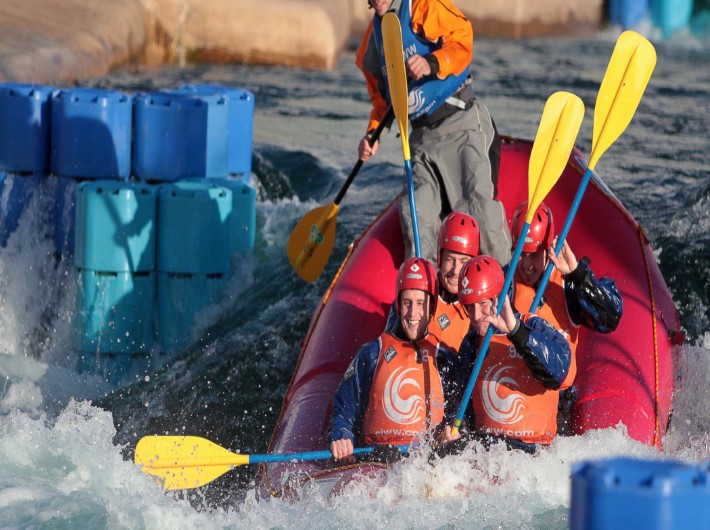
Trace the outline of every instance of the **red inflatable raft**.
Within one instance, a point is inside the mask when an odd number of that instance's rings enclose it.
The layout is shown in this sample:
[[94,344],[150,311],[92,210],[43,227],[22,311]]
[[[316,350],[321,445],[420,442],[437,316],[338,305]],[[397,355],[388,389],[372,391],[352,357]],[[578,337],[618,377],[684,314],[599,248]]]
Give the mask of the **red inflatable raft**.
[[[588,255],[596,276],[610,276],[615,280],[624,302],[624,315],[616,332],[607,335],[591,332],[581,327],[577,352],[578,373],[575,383],[579,393],[570,418],[572,435],[624,424],[632,438],[659,447],[670,417],[673,386],[673,360],[679,349],[679,318],[671,296],[657,265],[646,234],[643,229],[597,176],[593,175],[568,236],[571,246],[579,256]],[[393,203],[369,226],[354,244],[313,317],[270,444],[270,453],[291,453],[326,449],[332,397],[346,369],[361,345],[376,338],[383,330],[386,316],[393,298],[396,272],[404,256],[397,206]],[[331,483],[348,478],[371,464],[335,467],[333,461],[263,464],[257,479],[261,495],[278,495],[305,481],[314,480]],[[516,206],[527,198],[527,171],[532,142],[504,139],[498,192],[509,221]],[[575,148],[560,179],[545,200],[562,225],[586,168],[586,161]]]

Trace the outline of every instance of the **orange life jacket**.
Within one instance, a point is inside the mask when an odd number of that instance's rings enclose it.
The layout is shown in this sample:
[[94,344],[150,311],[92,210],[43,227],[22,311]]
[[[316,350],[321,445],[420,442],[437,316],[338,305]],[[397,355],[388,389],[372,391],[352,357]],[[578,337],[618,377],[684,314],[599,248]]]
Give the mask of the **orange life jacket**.
[[469,318],[460,302],[448,303],[444,302],[440,297],[437,304],[435,316],[431,321],[428,328],[429,332],[440,338],[441,344],[457,354],[463,339],[469,330],[470,322]]
[[[571,352],[571,360],[568,374],[560,388],[565,389],[572,385],[576,376],[577,369],[576,364],[576,351],[578,340],[579,327],[572,322],[568,312],[564,292],[564,281],[561,272],[554,268],[544,294],[544,304],[533,312],[544,319],[564,335],[569,344]],[[536,294],[536,287],[525,285],[516,273],[514,277],[515,282],[514,289],[514,307],[523,314],[528,312]]]
[[559,392],[547,389],[535,379],[532,373],[505,335],[493,335],[490,343],[489,350],[481,366],[481,375],[476,382],[472,396],[472,402],[475,413],[475,428],[482,432],[517,439],[527,443],[550,444],[556,434]]
[[[369,444],[392,444],[397,445],[408,444],[415,438],[434,428],[443,420],[444,410],[444,399],[442,385],[436,363],[437,338],[431,334],[416,343],[401,340],[388,333],[383,333],[380,338],[381,348],[371,387],[367,409],[365,413],[362,432],[364,443]],[[416,355],[419,348],[420,356]]]

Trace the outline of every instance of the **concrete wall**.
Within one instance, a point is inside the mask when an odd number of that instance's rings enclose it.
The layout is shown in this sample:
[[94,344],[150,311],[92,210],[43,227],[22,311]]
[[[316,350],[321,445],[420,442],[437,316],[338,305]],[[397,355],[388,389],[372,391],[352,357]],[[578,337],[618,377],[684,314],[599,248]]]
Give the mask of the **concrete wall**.
[[0,0],[0,81],[27,82],[50,84],[70,81],[78,78],[104,75],[114,67],[132,60],[141,60],[147,36],[144,10],[139,0]]
[[[473,23],[475,36],[518,38],[531,36],[585,34],[596,32],[605,20],[604,0],[454,0],[454,2]],[[351,25],[353,36],[360,35],[366,25],[373,16],[373,12],[368,6],[367,0],[350,0],[352,17]]]
[[155,34],[167,34],[170,39],[170,55],[176,59],[233,61],[293,65],[316,68],[332,69],[349,36],[351,22],[349,0],[141,0],[156,27]]
[[457,5],[473,23],[475,35],[483,36],[517,38],[550,35],[572,35],[589,34],[599,29],[605,19],[604,0],[456,0]]
[[[329,69],[334,67],[340,54],[350,38],[359,36],[373,14],[364,0],[0,0],[0,81],[32,82],[46,84],[69,82],[79,78],[104,75],[114,67],[132,61],[155,65],[168,61],[229,61],[276,64]],[[598,29],[603,20],[603,0],[456,0],[457,4],[472,21],[476,35],[515,37],[589,33]]]

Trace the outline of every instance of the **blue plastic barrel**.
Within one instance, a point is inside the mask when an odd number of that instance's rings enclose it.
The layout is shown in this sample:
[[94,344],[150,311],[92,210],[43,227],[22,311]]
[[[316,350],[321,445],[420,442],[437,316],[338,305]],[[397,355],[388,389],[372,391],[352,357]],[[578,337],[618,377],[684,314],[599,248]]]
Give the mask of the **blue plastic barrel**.
[[116,181],[103,180],[82,182],[77,186],[76,195],[75,262],[76,268],[107,272],[142,272],[155,270],[157,195],[154,187],[144,184]]
[[620,26],[624,29],[633,29],[647,16],[649,5],[649,0],[609,0],[609,21],[611,25]]
[[224,94],[229,102],[229,154],[228,168],[230,176],[240,178],[249,184],[251,175],[253,140],[253,125],[255,102],[254,94],[246,89],[204,84],[183,85],[179,90],[189,93],[204,95]]
[[68,258],[74,255],[75,243],[76,201],[76,193],[77,181],[67,177],[59,177],[50,175],[43,178],[47,182],[54,182],[52,188],[54,196],[53,207],[54,235],[55,254],[59,257]]
[[22,216],[35,193],[40,188],[42,175],[38,174],[25,175],[11,174],[0,172],[0,247],[6,247],[9,238],[18,227]]
[[229,274],[231,253],[230,247],[231,233],[232,192],[227,188],[213,184],[209,179],[200,181],[183,181],[161,186],[158,195],[157,268],[159,272],[196,274]]
[[127,179],[130,175],[131,163],[132,111],[132,97],[117,91],[85,88],[75,88],[55,91],[51,98],[51,169],[54,174],[77,178],[108,179]]
[[637,528],[648,530],[678,530],[710,528],[710,475],[707,468],[674,461],[642,460],[622,457],[605,460],[582,462],[573,467],[570,530],[607,530]]
[[176,92],[155,92],[136,95],[134,102],[134,136],[133,171],[135,176],[148,181],[173,181],[190,178],[225,177],[228,173],[228,139],[227,130],[229,117],[227,99],[219,95],[197,96]]
[[651,0],[651,18],[654,26],[660,28],[665,38],[678,30],[688,26],[693,10],[693,0]]
[[256,190],[241,179],[228,178],[230,179],[214,179],[213,181],[217,184],[231,190],[232,194],[231,229],[231,247],[232,253],[245,253],[251,251],[254,246],[256,230]]
[[153,316],[155,297],[155,272],[109,272],[89,270],[79,270],[77,274],[76,302],[72,330],[72,347],[75,352],[86,354],[100,355],[107,354],[127,355],[150,352],[154,342],[155,330]]
[[0,171],[19,173],[45,173],[49,170],[50,120],[50,98],[53,88],[34,84],[0,83]]

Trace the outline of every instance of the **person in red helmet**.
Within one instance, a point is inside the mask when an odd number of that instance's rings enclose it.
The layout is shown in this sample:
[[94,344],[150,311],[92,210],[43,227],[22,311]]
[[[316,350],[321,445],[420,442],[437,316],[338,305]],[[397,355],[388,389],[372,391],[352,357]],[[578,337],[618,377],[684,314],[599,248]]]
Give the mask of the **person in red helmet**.
[[458,299],[459,281],[459,275],[462,268],[468,261],[479,253],[479,226],[475,219],[466,213],[453,212],[443,221],[439,234],[437,263],[441,288],[435,315],[430,324],[429,330],[441,339],[442,344],[452,350],[457,351],[469,327],[469,318]]
[[[396,295],[399,321],[393,332],[385,331],[377,340],[363,345],[346,371],[333,399],[330,435],[330,449],[336,460],[351,456],[355,443],[366,445],[406,445],[418,438],[423,439],[439,427],[444,417],[444,389],[437,365],[437,357],[443,354],[438,339],[426,330],[435,311],[438,295],[437,275],[434,266],[426,260],[419,258],[410,258],[403,263],[398,272],[396,283]],[[440,442],[452,439],[449,427],[436,435]]]
[[[566,239],[559,256],[555,256],[554,247],[557,241],[555,233],[553,214],[544,202],[539,205],[531,222],[523,247],[521,257],[515,272],[512,291],[513,305],[518,310],[529,311],[535,297],[540,280],[550,260],[555,266],[539,305],[534,311],[563,333],[568,340],[572,354],[570,369],[567,378],[562,384],[558,430],[565,435],[569,433],[569,416],[576,397],[576,389],[573,385],[577,373],[576,352],[580,325],[602,333],[611,333],[616,329],[623,314],[623,301],[613,280],[607,277],[596,278],[590,267],[590,259],[586,256],[578,261]],[[515,211],[511,222],[515,246],[527,215],[527,202],[522,202]]]
[[[613,332],[617,327],[623,313],[623,302],[614,281],[607,277],[596,278],[590,267],[590,259],[586,256],[578,261],[566,240],[558,257],[553,250],[556,243],[553,214],[545,203],[541,203],[536,210],[523,246],[521,257],[515,272],[513,287],[513,306],[520,311],[529,311],[549,258],[555,266],[540,304],[534,311],[563,333],[568,340],[572,351],[572,365],[562,389],[570,387],[576,375],[576,350],[578,339],[578,329],[581,324],[589,329],[603,333]],[[527,214],[527,202],[523,202],[513,214],[512,226],[515,244]]]
[[[469,323],[468,316],[458,300],[458,280],[460,271],[464,264],[479,253],[479,237],[480,233],[478,224],[472,216],[461,212],[452,212],[446,218],[442,224],[439,234],[438,245],[437,264],[439,271],[439,296],[434,317],[429,324],[429,332],[437,336],[443,345],[453,352],[457,352],[463,338],[468,331]],[[397,304],[396,300],[392,303],[385,330],[391,330],[398,322]]]
[[494,332],[471,396],[471,405],[467,415],[472,436],[488,444],[501,440],[511,447],[534,453],[538,444],[548,445],[556,435],[559,394],[558,390],[567,376],[571,360],[570,346],[564,336],[541,317],[528,313],[515,313],[507,295],[499,315],[496,311],[499,296],[504,284],[504,276],[501,266],[492,257],[483,255],[471,259],[464,267],[459,276],[459,299],[470,316],[470,330],[462,342],[459,355],[466,358],[471,366],[475,364],[483,338],[490,326],[494,326]]
[[[364,162],[377,153],[379,142],[370,143],[372,133],[384,118],[390,98],[388,91],[381,24],[382,18],[388,11],[394,11],[400,20],[406,69],[408,77],[408,114],[412,129],[409,137],[414,191],[417,207],[421,254],[425,258],[436,262],[437,239],[442,219],[451,211],[468,212],[481,224],[481,249],[504,263],[509,261],[511,254],[511,238],[502,203],[497,199],[501,141],[489,111],[475,93],[470,72],[473,56],[473,27],[452,0],[368,0],[375,15],[364,33],[356,54],[356,64],[364,75],[372,106],[366,132],[358,146],[358,157]],[[414,255],[412,222],[407,193],[399,201],[406,257]]]

